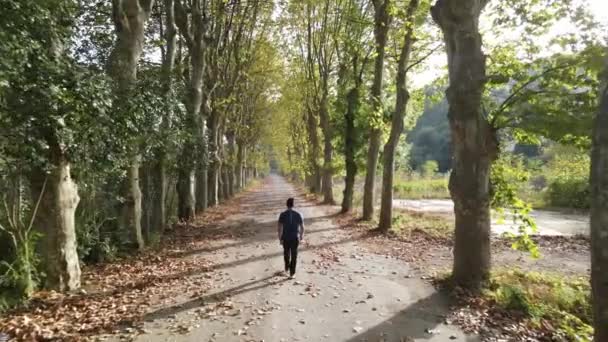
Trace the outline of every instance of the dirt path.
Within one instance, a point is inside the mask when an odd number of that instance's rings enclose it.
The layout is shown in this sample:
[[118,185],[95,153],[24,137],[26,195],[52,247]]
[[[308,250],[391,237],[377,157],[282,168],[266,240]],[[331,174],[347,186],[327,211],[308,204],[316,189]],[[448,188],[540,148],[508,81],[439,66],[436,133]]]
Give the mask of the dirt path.
[[189,258],[207,258],[215,265],[212,273],[188,276],[213,278],[214,287],[202,293],[186,293],[153,310],[147,315],[142,334],[136,337],[137,341],[401,341],[478,341],[477,337],[464,335],[458,328],[444,324],[444,315],[447,309],[446,300],[418,277],[404,262],[370,253],[332,223],[332,215],[327,209],[296,198],[296,208],[304,215],[306,226],[305,242],[300,251],[296,281],[275,274],[283,268],[282,251],[276,239],[276,219],[287,197],[296,195],[295,189],[278,176],[269,176],[259,189],[245,194],[241,212],[223,222],[217,229],[230,230],[238,234],[238,238],[215,241],[212,246],[191,254]]

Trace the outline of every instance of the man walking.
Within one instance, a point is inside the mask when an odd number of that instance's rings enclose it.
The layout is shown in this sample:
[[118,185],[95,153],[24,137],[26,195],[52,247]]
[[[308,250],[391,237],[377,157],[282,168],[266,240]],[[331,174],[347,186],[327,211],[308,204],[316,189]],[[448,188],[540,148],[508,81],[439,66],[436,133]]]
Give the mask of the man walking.
[[298,246],[303,237],[304,229],[303,219],[300,213],[294,210],[294,198],[288,198],[286,204],[288,209],[280,214],[278,222],[278,237],[284,249],[285,273],[289,272],[289,278],[293,280],[296,270],[297,254]]

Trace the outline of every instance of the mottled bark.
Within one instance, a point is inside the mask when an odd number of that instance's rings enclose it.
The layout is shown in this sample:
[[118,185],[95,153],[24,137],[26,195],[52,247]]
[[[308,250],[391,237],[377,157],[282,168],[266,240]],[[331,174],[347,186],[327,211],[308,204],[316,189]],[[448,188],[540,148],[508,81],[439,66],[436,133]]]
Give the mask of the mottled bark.
[[178,174],[179,179],[177,188],[178,198],[178,218],[183,221],[189,221],[194,218],[196,207],[196,156],[198,156],[198,142],[196,138],[200,137],[201,127],[200,109],[203,102],[203,77],[205,66],[204,54],[205,44],[204,40],[205,28],[205,22],[203,16],[203,5],[201,0],[193,0],[191,7],[191,25],[190,30],[180,1],[176,1],[177,7],[176,24],[180,27],[180,31],[185,37],[190,54],[190,78],[188,84],[188,97],[186,102],[187,114],[186,126],[190,134],[185,142],[180,160],[180,170]]
[[210,119],[208,123],[209,139],[209,157],[208,180],[208,206],[211,207],[219,204],[219,190],[220,176],[219,171],[220,171],[219,148],[219,114],[216,110],[212,111]]
[[208,147],[207,126],[206,119],[209,115],[210,111],[207,100],[204,100],[201,109],[202,116],[200,125],[200,142],[199,140],[200,152],[199,161],[197,165],[196,180],[196,212],[201,213],[205,211],[208,205],[208,166],[209,164]]
[[[372,110],[375,116],[383,111],[383,103],[382,96],[384,65],[385,49],[390,20],[388,9],[390,5],[390,0],[373,0],[375,12],[374,19],[374,28],[375,46],[376,54],[374,63],[374,76],[371,91]],[[369,220],[372,218],[374,210],[374,202],[375,180],[382,135],[380,128],[372,125],[370,132],[367,157],[366,174],[364,186],[363,205],[363,220]]]
[[166,213],[166,203],[168,183],[167,176],[167,162],[165,153],[157,155],[157,159],[152,167],[150,175],[151,179],[151,193],[150,195],[151,199],[150,232],[148,239],[155,234],[162,233],[167,222]]
[[141,225],[142,215],[142,193],[140,187],[140,162],[139,157],[132,160],[127,170],[127,182],[123,183],[123,193],[127,194],[122,205],[121,226],[127,231],[129,231],[130,239],[135,243],[139,250],[142,250],[145,246],[143,238]]
[[490,126],[483,114],[481,100],[486,80],[485,57],[482,51],[482,41],[478,26],[480,14],[487,0],[465,0],[455,1],[439,0],[431,10],[434,21],[439,25],[443,32],[448,59],[449,79],[449,87],[446,93],[449,106],[448,116],[450,124],[453,152],[453,169],[450,177],[449,188],[454,203],[455,221],[455,237],[453,275],[456,284],[473,289],[479,289],[489,276],[491,266],[490,253],[490,167],[497,155],[498,143],[494,129]]
[[359,106],[359,83],[348,92],[347,99],[347,109],[345,115],[345,133],[344,137],[345,141],[345,165],[346,169],[345,186],[343,193],[342,209],[342,213],[349,212],[352,208],[354,189],[355,178],[357,173],[357,167],[355,157],[355,119],[355,115]]
[[604,72],[601,76],[602,80],[602,85],[600,93],[600,106],[595,120],[593,136],[593,146],[591,156],[591,213],[590,217],[591,223],[591,267],[592,301],[594,316],[594,342],[608,341],[608,59]]
[[408,63],[413,43],[414,21],[414,16],[419,4],[418,0],[410,0],[406,14],[406,32],[397,67],[396,88],[396,100],[395,109],[392,115],[391,129],[389,138],[384,147],[383,156],[383,173],[382,184],[381,205],[379,221],[379,229],[383,232],[388,232],[392,225],[393,187],[395,152],[404,128],[404,121],[409,95],[406,82]]
[[[116,94],[115,110],[121,114],[125,114],[127,105],[131,98],[137,77],[138,61],[143,51],[145,24],[149,18],[153,0],[113,0],[113,20],[115,27],[116,39],[114,47],[110,55],[108,69],[110,76],[115,80],[117,87],[115,88]],[[139,185],[139,163],[138,148],[134,146],[131,164],[127,170],[127,179],[123,185],[125,201],[122,210],[121,223],[127,225],[122,228],[131,232],[140,251],[144,246],[141,230],[141,218],[142,214],[141,199],[141,191]]]
[[[161,126],[164,131],[168,130],[173,116],[173,103],[172,99],[175,94],[173,90],[173,74],[176,56],[177,38],[177,30],[175,22],[174,4],[174,0],[164,0],[165,23],[164,28],[164,37],[166,41],[165,50],[162,63],[162,74],[163,90],[166,101],[165,115],[163,116]],[[166,207],[166,202],[168,185],[167,180],[167,153],[163,145],[156,151],[154,160],[150,174],[152,186],[150,196],[150,200],[151,204],[150,209],[150,234],[159,233],[163,231],[167,222]]]
[[33,173],[30,179],[33,199],[40,202],[35,218],[34,224],[37,230],[43,234],[41,239],[43,257],[42,261],[46,275],[44,288],[60,291],[74,290],[80,287],[80,277],[81,273],[77,251],[77,246],[75,222],[75,214],[79,200],[77,186],[71,177],[70,163],[56,146],[55,150],[50,171],[38,170]]

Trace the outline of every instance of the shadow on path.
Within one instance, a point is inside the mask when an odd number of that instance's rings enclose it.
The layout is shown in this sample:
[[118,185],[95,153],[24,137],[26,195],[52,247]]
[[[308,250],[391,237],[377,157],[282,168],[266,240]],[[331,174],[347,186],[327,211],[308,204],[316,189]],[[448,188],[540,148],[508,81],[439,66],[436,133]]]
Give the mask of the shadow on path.
[[[454,340],[448,333],[435,330],[443,321],[443,315],[449,311],[449,301],[446,295],[440,292],[435,292],[430,295],[419,300],[390,318],[379,324],[350,338],[347,342],[373,341],[411,341],[426,340],[436,337],[441,337],[439,341],[445,341]],[[474,337],[466,337],[466,341],[471,342],[478,342],[479,340]],[[433,335],[437,333],[440,335]]]
[[204,296],[196,298],[184,303],[177,304],[172,306],[159,309],[149,313],[144,316],[144,320],[151,321],[163,318],[183,312],[188,311],[207,304],[220,302],[226,299],[227,297],[258,290],[285,282],[288,278],[279,279],[274,281],[266,282],[276,277],[273,275],[255,280],[215,293],[208,294]]

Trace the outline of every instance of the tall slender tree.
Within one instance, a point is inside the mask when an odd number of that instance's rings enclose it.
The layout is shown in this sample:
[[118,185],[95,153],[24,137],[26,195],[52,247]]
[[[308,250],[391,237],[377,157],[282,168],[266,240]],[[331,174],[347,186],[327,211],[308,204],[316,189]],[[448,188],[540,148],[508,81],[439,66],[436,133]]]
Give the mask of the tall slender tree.
[[372,116],[367,157],[366,174],[364,186],[363,205],[363,220],[371,220],[374,210],[374,198],[376,171],[377,167],[382,135],[381,124],[384,108],[382,94],[383,90],[384,62],[386,46],[391,18],[389,10],[391,4],[391,0],[372,0],[375,9],[374,20],[375,51],[374,74],[371,90]]
[[404,41],[401,49],[397,67],[396,84],[396,102],[394,111],[392,115],[391,129],[389,138],[384,146],[383,157],[383,170],[382,187],[381,206],[379,224],[380,231],[386,232],[391,228],[392,222],[393,190],[393,183],[395,163],[395,152],[404,128],[404,120],[409,97],[406,81],[409,65],[410,56],[414,42],[414,31],[416,27],[415,15],[420,3],[419,0],[411,0],[407,7],[404,21],[405,29]]
[[[129,103],[132,99],[137,78],[138,63],[144,48],[144,41],[145,25],[151,14],[153,0],[112,0],[112,7],[113,11],[112,16],[115,27],[116,41],[110,56],[108,69],[110,76],[116,81],[116,96],[115,111],[120,115],[126,115],[129,110]],[[142,195],[139,183],[140,156],[137,146],[132,146],[130,164],[127,169],[127,179],[123,187],[123,196],[125,200],[123,205],[122,222],[123,227],[131,232],[137,245],[140,250],[144,248],[144,243],[141,226],[142,208]]]
[[370,33],[369,14],[371,5],[368,1],[350,0],[344,4],[345,19],[340,31],[335,33],[337,51],[339,63],[338,74],[338,103],[344,103],[338,110],[344,110],[344,148],[345,172],[343,197],[340,210],[344,213],[352,210],[355,180],[358,171],[356,156],[361,144],[361,140],[358,136],[357,117],[360,110],[363,90],[365,72],[370,58],[371,46],[369,38]]
[[605,62],[605,68],[601,76],[600,102],[599,109],[596,115],[593,136],[593,143],[591,157],[591,250],[591,274],[594,326],[594,342],[608,341],[608,58]]
[[450,176],[449,187],[454,204],[455,222],[455,238],[453,276],[456,283],[467,288],[479,289],[488,278],[491,266],[490,241],[490,167],[498,152],[498,143],[494,129],[487,120],[481,102],[486,80],[486,58],[482,50],[482,40],[479,30],[479,18],[488,0],[438,0],[431,10],[432,18],[442,30],[448,59],[449,87],[446,92],[449,108],[448,117],[450,126],[453,149],[453,170]]
[[[178,197],[178,219],[185,221],[193,220],[196,209],[196,171],[198,152],[201,141],[202,124],[205,119],[200,117],[201,109],[203,102],[203,78],[205,67],[205,49],[206,15],[205,0],[192,0],[190,9],[186,10],[181,0],[177,0],[175,4],[176,12],[176,22],[180,33],[184,38],[189,53],[190,59],[187,81],[187,97],[185,102],[187,110],[186,127],[187,135],[186,142],[183,147],[180,162],[177,187]],[[195,155],[191,156],[194,151]]]

